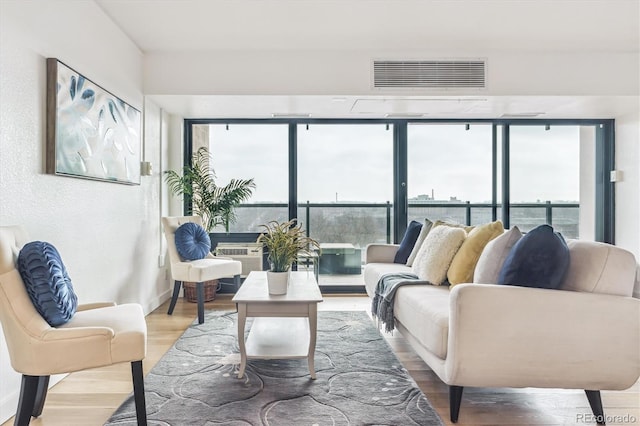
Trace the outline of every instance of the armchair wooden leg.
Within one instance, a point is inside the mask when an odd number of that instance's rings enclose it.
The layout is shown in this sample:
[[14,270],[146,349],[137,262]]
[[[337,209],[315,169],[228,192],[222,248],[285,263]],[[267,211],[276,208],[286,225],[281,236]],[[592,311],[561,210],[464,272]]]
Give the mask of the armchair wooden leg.
[[204,323],[204,283],[202,282],[198,282],[197,284],[196,282],[197,299],[198,321],[199,325],[200,324]]
[[40,376],[38,382],[35,401],[33,410],[32,415],[34,417],[39,417],[42,413],[45,401],[47,395],[48,387],[50,376]]
[[241,276],[239,275],[235,275],[234,278],[234,283],[235,291],[237,292],[239,289],[241,285]]
[[450,415],[451,423],[457,423],[461,402],[464,387],[460,386],[456,386],[452,385],[449,388]]
[[603,425],[607,423],[605,423],[605,418],[602,403],[600,392],[599,390],[585,390],[586,395],[593,413],[596,419],[597,424]]
[[177,301],[182,284],[182,282],[176,280],[174,283],[174,288],[172,297],[168,311],[168,315],[172,315],[173,312]]
[[22,375],[22,380],[17,411],[14,420],[14,426],[25,426],[29,425],[34,408],[38,387],[40,380],[40,376]]
[[142,361],[135,361],[131,363],[134,394],[137,422],[138,426],[146,426],[147,424],[146,404],[144,386],[144,382]]

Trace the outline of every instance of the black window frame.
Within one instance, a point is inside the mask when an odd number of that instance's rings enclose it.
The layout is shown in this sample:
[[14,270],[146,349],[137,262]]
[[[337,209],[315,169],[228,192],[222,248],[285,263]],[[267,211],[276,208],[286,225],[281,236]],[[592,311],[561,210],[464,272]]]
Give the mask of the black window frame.
[[[594,199],[595,209],[595,241],[615,244],[615,196],[614,185],[609,179],[609,171],[615,170],[615,120],[611,119],[434,119],[355,119],[271,118],[258,119],[236,118],[188,119],[184,120],[184,161],[187,166],[191,161],[193,126],[212,124],[285,124],[289,125],[289,193],[288,210],[290,219],[297,217],[298,202],[297,191],[297,125],[328,124],[383,124],[389,126],[393,133],[393,222],[391,226],[393,230],[393,242],[398,244],[407,226],[408,200],[407,189],[408,163],[407,159],[408,125],[416,123],[449,124],[470,124],[479,123],[492,125],[492,201],[491,206],[493,220],[498,219],[497,209],[501,207],[501,219],[506,229],[510,226],[509,162],[510,127],[519,125],[534,126],[595,126],[596,130],[595,174],[596,178]],[[500,177],[497,172],[497,157],[498,147],[502,152]],[[347,285],[345,289],[331,288],[336,292],[350,292],[355,290]],[[502,201],[498,203],[497,196],[498,184],[502,189]],[[187,212],[190,200],[184,199],[184,208]],[[500,148],[498,146],[498,132],[501,132]]]

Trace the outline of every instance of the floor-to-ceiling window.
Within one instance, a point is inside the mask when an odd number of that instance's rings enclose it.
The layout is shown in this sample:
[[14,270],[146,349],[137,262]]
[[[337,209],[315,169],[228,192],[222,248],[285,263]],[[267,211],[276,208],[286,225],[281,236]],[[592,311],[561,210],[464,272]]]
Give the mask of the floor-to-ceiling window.
[[371,120],[219,120],[187,120],[186,145],[190,153],[202,146],[208,146],[213,156],[212,164],[222,185],[231,178],[254,178],[257,186],[254,196],[237,210],[238,220],[231,228],[231,232],[257,232],[261,223],[298,218],[310,236],[325,244],[351,245],[363,255],[366,244],[400,240],[409,220],[438,219],[476,225],[501,218],[507,227],[518,226],[525,232],[542,223],[548,223],[568,237],[613,242],[613,208],[612,187],[606,176],[613,167],[613,122],[589,120],[524,121],[512,120]]

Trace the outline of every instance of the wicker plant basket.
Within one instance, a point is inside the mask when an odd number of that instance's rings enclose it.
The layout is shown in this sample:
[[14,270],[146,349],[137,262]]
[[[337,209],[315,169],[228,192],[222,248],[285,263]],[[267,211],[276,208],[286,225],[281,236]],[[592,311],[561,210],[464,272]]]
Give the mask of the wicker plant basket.
[[[204,281],[204,302],[214,301],[218,284],[218,280]],[[188,302],[197,303],[197,298],[196,283],[192,282],[183,282],[184,292],[184,296]]]

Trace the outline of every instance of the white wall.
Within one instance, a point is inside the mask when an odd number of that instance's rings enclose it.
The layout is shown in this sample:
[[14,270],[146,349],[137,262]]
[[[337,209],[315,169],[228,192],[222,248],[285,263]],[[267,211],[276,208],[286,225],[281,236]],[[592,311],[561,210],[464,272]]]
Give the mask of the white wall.
[[580,204],[579,232],[578,233],[581,239],[590,240],[595,240],[595,213],[596,209],[595,204],[595,184],[596,180],[595,175],[595,126],[581,126],[579,131],[580,137],[580,186],[579,190],[580,194],[579,200]]
[[[168,142],[166,168],[165,170],[181,170],[184,165],[183,153],[184,127],[183,117],[172,115],[168,115]],[[177,197],[169,193],[167,205],[168,213],[172,216],[183,216],[183,202],[181,197]]]
[[[506,95],[638,95],[640,66],[637,53],[589,52],[584,53],[537,51],[513,52],[492,50],[464,51],[413,50],[401,51],[290,51],[233,51],[166,53],[148,53],[144,59],[144,90],[146,94],[163,95],[204,95],[208,94],[229,95],[417,95],[416,90],[375,90],[371,88],[372,59],[486,58],[488,62],[487,91],[466,91],[465,95],[501,96]],[[432,95],[448,95],[461,93],[456,91],[429,91],[420,92]]]
[[[24,1],[2,0],[0,6],[0,225],[20,224],[25,226],[32,238],[51,242],[59,249],[81,303],[96,301],[139,302],[148,313],[169,296],[169,286],[164,269],[157,266],[160,249],[160,193],[161,117],[159,107],[146,105],[144,157],[154,164],[154,177],[142,177],[141,185],[131,186],[44,174],[45,120],[45,57],[56,57],[139,109],[143,107],[142,82],[142,55],[138,48],[115,26],[93,2],[68,0],[48,1]],[[21,377],[11,369],[4,338],[0,335],[0,423],[14,414]]]
[[616,117],[615,135],[616,139],[616,151],[615,155],[616,169],[623,172],[623,181],[615,183],[616,217],[616,244],[635,253],[636,257],[640,262],[640,106],[636,106],[636,109],[623,116]]

